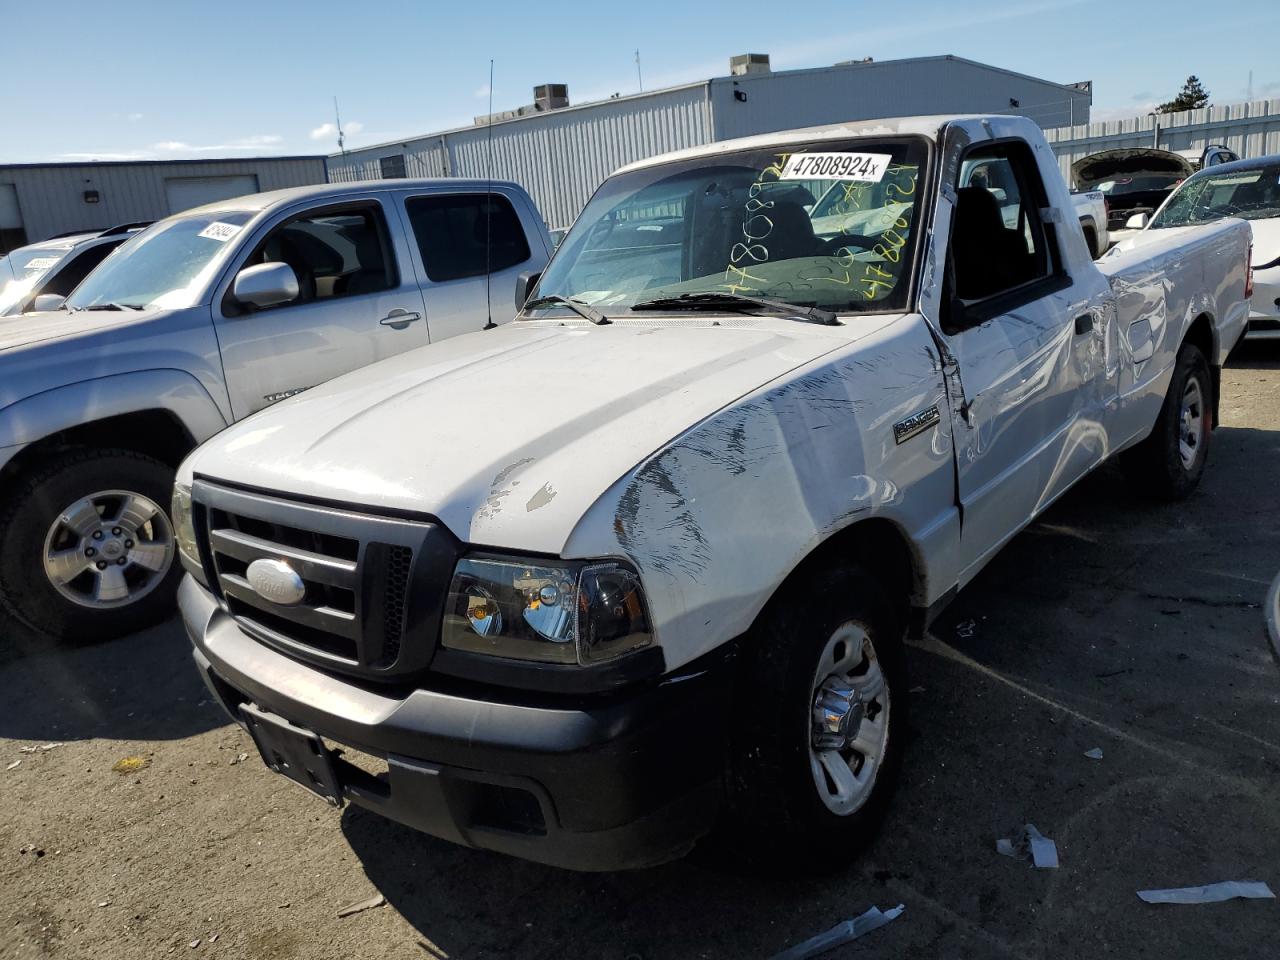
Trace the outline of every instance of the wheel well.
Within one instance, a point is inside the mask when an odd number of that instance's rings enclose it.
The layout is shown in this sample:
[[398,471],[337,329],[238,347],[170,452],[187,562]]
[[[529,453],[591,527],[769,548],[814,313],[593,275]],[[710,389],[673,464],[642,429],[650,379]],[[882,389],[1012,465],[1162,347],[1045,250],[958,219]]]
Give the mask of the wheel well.
[[69,448],[122,448],[149,455],[175,468],[195,446],[195,441],[182,423],[170,412],[158,408],[129,413],[80,424],[47,436],[25,447],[0,470],[0,489],[30,468]]
[[845,527],[821,543],[795,567],[774,595],[779,596],[816,568],[854,562],[881,583],[895,607],[903,626],[907,625],[918,580],[913,548],[904,533],[893,522],[880,518],[870,518]]
[[1209,366],[1212,390],[1211,405],[1212,424],[1216,427],[1218,423],[1218,400],[1220,392],[1221,368],[1216,362],[1216,355],[1212,322],[1208,314],[1200,314],[1192,323],[1184,339],[1184,343],[1196,346],[1204,356]]

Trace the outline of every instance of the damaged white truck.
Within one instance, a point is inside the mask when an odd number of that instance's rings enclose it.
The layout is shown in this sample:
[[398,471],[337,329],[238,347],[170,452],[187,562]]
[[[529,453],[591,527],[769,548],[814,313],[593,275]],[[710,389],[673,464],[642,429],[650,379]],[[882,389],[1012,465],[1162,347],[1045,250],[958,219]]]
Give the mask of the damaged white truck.
[[[1030,120],[993,116],[872,121],[723,142],[632,164],[605,181],[566,238],[511,325],[417,350],[316,388],[228,429],[196,451],[179,470],[173,509],[185,577],[179,599],[198,666],[220,703],[251,732],[269,766],[340,806],[349,801],[454,842],[577,869],[640,867],[680,856],[703,839],[742,855],[821,868],[857,852],[883,816],[903,758],[907,702],[903,644],[1014,535],[1102,461],[1123,451],[1146,491],[1175,498],[1191,492],[1205,467],[1217,399],[1217,370],[1246,325],[1249,228],[1237,220],[1169,232],[1138,250],[1093,263],[1053,155]],[[818,206],[838,182],[839,203]]]

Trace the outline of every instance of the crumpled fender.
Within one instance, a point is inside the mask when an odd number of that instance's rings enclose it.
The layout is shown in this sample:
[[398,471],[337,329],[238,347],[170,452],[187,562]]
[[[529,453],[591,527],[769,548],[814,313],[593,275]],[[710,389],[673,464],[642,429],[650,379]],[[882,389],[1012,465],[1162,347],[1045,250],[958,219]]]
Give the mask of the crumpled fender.
[[76,382],[34,394],[0,409],[0,466],[22,447],[68,428],[118,415],[158,409],[172,413],[199,444],[228,425],[215,402],[200,382],[189,373],[176,369],[156,369],[130,372]]

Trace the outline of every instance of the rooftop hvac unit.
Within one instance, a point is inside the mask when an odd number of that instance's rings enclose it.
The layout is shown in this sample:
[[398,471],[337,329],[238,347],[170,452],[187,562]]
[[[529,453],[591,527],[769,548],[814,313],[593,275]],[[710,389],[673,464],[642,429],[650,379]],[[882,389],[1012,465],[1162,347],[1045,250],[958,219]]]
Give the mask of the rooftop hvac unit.
[[730,57],[730,73],[734,76],[740,76],[771,73],[770,60],[769,54],[761,54],[749,53]]
[[535,107],[539,111],[547,111],[569,106],[567,84],[543,84],[535,87],[534,92]]

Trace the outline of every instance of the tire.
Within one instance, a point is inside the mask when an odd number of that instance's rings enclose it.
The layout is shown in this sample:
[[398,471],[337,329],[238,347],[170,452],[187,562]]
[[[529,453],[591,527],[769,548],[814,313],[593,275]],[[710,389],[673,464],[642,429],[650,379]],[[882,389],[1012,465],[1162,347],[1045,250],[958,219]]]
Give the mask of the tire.
[[[748,865],[817,873],[841,868],[874,838],[899,777],[907,726],[907,684],[902,641],[904,628],[883,586],[856,566],[823,571],[775,600],[761,617],[743,653],[727,768],[725,811],[713,841],[718,848]],[[850,726],[875,741],[875,720],[884,721],[878,764],[858,803],[838,811],[832,805],[834,781],[816,757],[815,700],[825,654],[841,635],[852,645],[864,636],[885,683],[883,691],[862,704],[866,719],[860,726],[855,715]],[[853,781],[867,771],[868,755],[851,752]],[[853,670],[863,686],[872,687],[870,666]],[[863,647],[863,664],[872,662]],[[817,782],[823,776],[825,797]]]
[[39,465],[9,488],[0,517],[0,530],[4,531],[5,549],[0,554],[0,604],[15,617],[39,632],[61,639],[82,641],[114,638],[163,620],[172,613],[181,572],[168,511],[175,470],[140,453],[116,449],[68,451]]
[[[1160,500],[1180,500],[1190,495],[1198,486],[1207,462],[1212,418],[1213,386],[1207,361],[1199,349],[1192,344],[1184,344],[1178,354],[1169,389],[1151,434],[1146,439],[1122,456],[1122,463],[1129,478],[1143,494]],[[1192,456],[1185,456],[1189,448]]]

